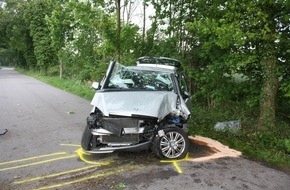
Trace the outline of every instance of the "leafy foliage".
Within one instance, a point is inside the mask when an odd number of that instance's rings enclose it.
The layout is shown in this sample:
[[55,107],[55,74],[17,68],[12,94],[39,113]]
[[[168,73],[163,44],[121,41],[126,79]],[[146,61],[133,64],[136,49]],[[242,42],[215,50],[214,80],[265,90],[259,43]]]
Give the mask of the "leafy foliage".
[[33,44],[33,48],[34,54],[36,58],[37,63],[37,67],[45,73],[46,73],[48,67],[55,65],[56,60],[55,57],[55,52],[51,45],[51,39],[50,39],[48,26],[45,20],[45,16],[50,15],[52,10],[53,4],[52,4],[48,1],[30,1],[26,6],[23,16],[32,39]]

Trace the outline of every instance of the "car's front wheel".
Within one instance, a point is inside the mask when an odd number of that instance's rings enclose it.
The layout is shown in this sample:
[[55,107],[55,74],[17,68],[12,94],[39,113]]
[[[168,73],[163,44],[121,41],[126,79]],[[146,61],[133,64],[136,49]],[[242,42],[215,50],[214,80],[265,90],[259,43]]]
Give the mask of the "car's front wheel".
[[189,143],[187,134],[180,128],[174,127],[169,127],[159,131],[157,136],[155,137],[153,147],[153,151],[156,156],[160,159],[180,159],[185,157],[188,151],[188,149]]
[[81,145],[84,150],[91,150],[92,148],[92,140],[93,136],[90,129],[90,125],[88,123],[87,126],[85,128],[82,136]]

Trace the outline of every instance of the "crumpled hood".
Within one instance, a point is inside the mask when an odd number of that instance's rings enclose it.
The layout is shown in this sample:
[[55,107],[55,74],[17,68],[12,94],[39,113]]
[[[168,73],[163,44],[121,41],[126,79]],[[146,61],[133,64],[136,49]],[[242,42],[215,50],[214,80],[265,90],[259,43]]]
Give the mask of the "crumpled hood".
[[[129,91],[131,92],[125,91],[120,91],[102,92],[98,91],[100,92],[96,92],[92,101],[91,104],[101,110],[105,116],[113,115],[126,116],[138,115],[147,116],[158,118],[158,120],[161,120],[170,113],[177,110],[176,106],[178,97],[178,95],[173,92],[167,91],[169,92],[159,91]],[[188,109],[184,111],[189,113]]]

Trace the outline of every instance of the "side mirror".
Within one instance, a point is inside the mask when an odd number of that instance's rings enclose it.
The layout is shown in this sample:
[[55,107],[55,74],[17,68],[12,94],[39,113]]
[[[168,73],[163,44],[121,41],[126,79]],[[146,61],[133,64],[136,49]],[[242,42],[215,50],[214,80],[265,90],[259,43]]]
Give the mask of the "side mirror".
[[92,84],[92,88],[96,90],[100,89],[100,87],[101,87],[99,82],[93,82]]
[[188,99],[190,96],[189,92],[185,91],[184,91],[182,96],[184,100]]

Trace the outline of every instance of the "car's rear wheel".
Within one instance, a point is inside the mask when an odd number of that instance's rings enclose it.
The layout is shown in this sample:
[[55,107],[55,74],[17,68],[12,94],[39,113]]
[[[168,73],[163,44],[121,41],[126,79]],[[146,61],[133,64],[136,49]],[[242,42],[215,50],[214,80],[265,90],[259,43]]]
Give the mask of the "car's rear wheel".
[[92,148],[92,142],[93,136],[90,129],[90,125],[88,123],[87,126],[85,128],[82,136],[81,145],[84,150],[91,150]]
[[188,151],[188,149],[189,143],[187,134],[180,128],[174,127],[168,127],[170,128],[166,128],[157,135],[154,140],[153,149],[154,154],[160,159],[180,159],[185,157]]

